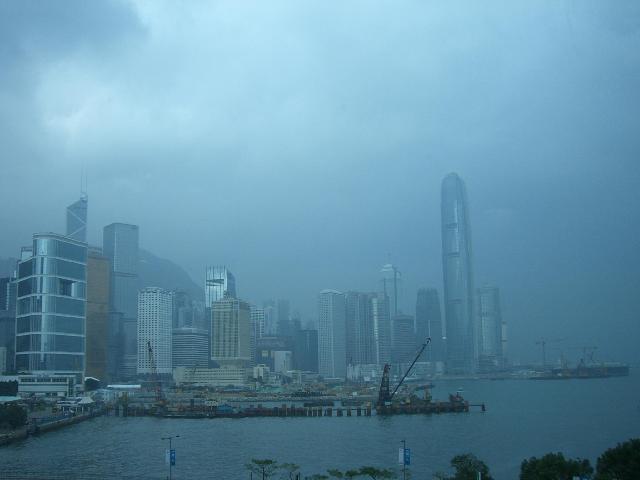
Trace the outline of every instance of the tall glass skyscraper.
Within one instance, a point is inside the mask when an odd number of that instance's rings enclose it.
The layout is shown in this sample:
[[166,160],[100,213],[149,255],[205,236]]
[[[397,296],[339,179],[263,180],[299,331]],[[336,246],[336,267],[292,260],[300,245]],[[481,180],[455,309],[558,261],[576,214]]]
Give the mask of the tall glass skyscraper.
[[116,368],[119,377],[124,379],[135,377],[137,366],[137,323],[138,301],[138,269],[139,247],[139,229],[137,225],[114,223],[103,228],[103,255],[109,258],[111,271],[110,306],[112,314],[112,320],[119,319],[119,325],[110,324],[110,344],[120,344],[119,360]]
[[478,308],[480,339],[479,358],[479,365],[482,370],[488,371],[503,366],[503,340],[502,336],[503,330],[503,323],[501,311],[499,289],[495,287],[487,285],[477,289],[478,299]]
[[87,221],[88,199],[87,195],[83,193],[79,200],[67,207],[66,216],[66,235],[76,240],[83,242],[87,242]]
[[58,234],[34,234],[31,255],[19,262],[18,271],[16,322],[16,370],[20,372],[38,373],[75,374],[81,381],[85,368],[86,291],[87,255],[87,244]]
[[325,377],[346,378],[346,367],[347,363],[346,352],[345,298],[343,293],[333,290],[324,290],[320,292],[318,305],[319,309],[318,347],[319,373]]
[[467,195],[464,183],[457,174],[451,173],[445,177],[442,183],[441,200],[442,242],[445,317],[446,321],[447,353],[447,368],[449,373],[462,374],[474,372],[476,365],[476,320],[474,314],[474,298],[471,239]]
[[402,288],[401,273],[395,265],[391,264],[386,264],[381,268],[382,279],[381,281],[383,293],[387,295],[389,299],[389,308],[390,316],[392,317],[402,312]]
[[237,295],[236,290],[236,284],[234,275],[224,266],[211,266],[206,268],[205,283],[205,299],[207,308],[211,308],[213,302],[224,299],[226,295],[235,299]]

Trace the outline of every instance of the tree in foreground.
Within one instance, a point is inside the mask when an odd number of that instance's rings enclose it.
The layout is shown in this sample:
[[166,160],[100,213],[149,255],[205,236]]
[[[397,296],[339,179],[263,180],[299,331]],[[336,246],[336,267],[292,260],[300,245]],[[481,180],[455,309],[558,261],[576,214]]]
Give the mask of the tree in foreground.
[[293,480],[296,476],[300,469],[300,466],[297,465],[293,463],[283,463],[278,466],[279,469],[284,471],[287,476],[288,480]]
[[315,475],[307,478],[310,480],[320,480],[332,478],[335,479],[346,479],[350,480],[360,478],[366,478],[372,480],[388,480],[396,478],[392,470],[385,469],[381,469],[369,466],[364,466],[358,469],[353,469],[343,472],[337,469],[331,469],[327,470],[328,475]]
[[251,462],[245,465],[246,469],[255,474],[260,475],[262,480],[268,480],[275,474],[279,467],[276,461],[269,459],[252,459]]
[[449,476],[441,472],[436,473],[434,477],[440,480],[477,480],[480,472],[482,480],[494,480],[490,475],[488,466],[474,455],[470,453],[454,456],[450,462],[455,472],[453,476]]
[[631,439],[605,451],[597,460],[595,480],[635,480],[640,478],[640,439]]
[[13,403],[0,405],[0,428],[6,426],[12,429],[25,425],[27,423],[28,417],[26,410],[20,406]]
[[522,462],[521,467],[520,480],[571,480],[575,477],[584,478],[590,478],[594,470],[587,459],[566,459],[562,453],[549,453],[540,458],[532,457]]

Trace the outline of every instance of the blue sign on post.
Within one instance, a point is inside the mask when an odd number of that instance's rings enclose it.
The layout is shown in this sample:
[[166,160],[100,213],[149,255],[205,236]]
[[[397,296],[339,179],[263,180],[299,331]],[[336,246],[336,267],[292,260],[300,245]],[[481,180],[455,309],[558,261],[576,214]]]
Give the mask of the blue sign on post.
[[171,449],[170,452],[170,464],[171,466],[175,466],[176,462],[176,453],[175,449]]
[[410,456],[411,458],[410,450],[409,448],[405,448],[404,451],[404,465],[406,466],[410,465]]

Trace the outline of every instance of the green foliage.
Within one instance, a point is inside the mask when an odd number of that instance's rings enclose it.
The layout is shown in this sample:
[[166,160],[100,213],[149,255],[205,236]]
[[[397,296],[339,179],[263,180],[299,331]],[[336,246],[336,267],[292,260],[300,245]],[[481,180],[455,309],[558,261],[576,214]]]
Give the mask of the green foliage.
[[522,462],[521,467],[520,480],[571,480],[576,477],[590,478],[593,470],[588,460],[584,459],[565,459],[562,453],[549,453],[540,458],[532,457]]
[[395,477],[393,471],[386,469],[379,469],[375,467],[363,466],[358,471],[360,476],[367,476],[373,480],[382,480],[391,479]]
[[279,467],[276,461],[269,459],[252,459],[250,463],[245,464],[245,468],[250,471],[260,476],[259,478],[268,479],[272,477],[275,474]]
[[18,405],[13,403],[0,405],[0,428],[6,426],[12,429],[25,425],[27,423],[28,417],[26,410]]
[[286,477],[284,477],[290,479],[288,480],[292,480],[295,478],[295,474],[299,472],[300,468],[298,465],[291,463],[284,463],[279,465],[279,469],[284,471],[286,475]]
[[344,474],[339,470],[335,469],[328,469],[327,472],[330,476],[330,477],[335,478],[341,479],[344,478]]
[[478,472],[481,472],[483,480],[493,480],[489,473],[489,469],[487,465],[472,454],[468,453],[466,454],[458,455],[452,458],[451,462],[450,462],[455,471],[454,476],[450,477],[447,476],[442,473],[437,473],[436,478],[443,480],[477,480]]
[[595,480],[634,480],[640,478],[640,439],[631,439],[605,451],[597,460]]

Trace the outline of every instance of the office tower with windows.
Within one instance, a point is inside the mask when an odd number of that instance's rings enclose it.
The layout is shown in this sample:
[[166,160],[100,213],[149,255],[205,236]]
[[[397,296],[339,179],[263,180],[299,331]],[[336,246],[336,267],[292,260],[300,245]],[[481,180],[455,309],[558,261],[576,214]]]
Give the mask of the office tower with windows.
[[87,243],[87,221],[88,199],[87,195],[83,193],[79,200],[67,207],[66,214],[66,235],[75,240]]
[[136,225],[120,223],[113,223],[103,228],[103,255],[110,259],[110,308],[112,321],[119,321],[119,325],[110,325],[110,345],[120,345],[116,369],[118,377],[122,379],[131,379],[136,376],[138,355],[137,328],[138,294],[139,229]]
[[346,353],[345,297],[343,293],[328,289],[320,292],[318,306],[319,306],[318,341],[319,373],[325,377],[340,378],[345,378],[347,362]]
[[265,336],[275,336],[277,333],[277,311],[276,302],[273,300],[266,300],[263,302],[264,318],[264,332]]
[[442,245],[444,297],[444,305],[446,324],[447,352],[447,371],[453,374],[466,374],[474,372],[477,364],[477,322],[475,318],[471,237],[466,186],[457,174],[451,173],[445,177],[442,183],[441,199]]
[[350,291],[345,294],[346,316],[345,320],[346,328],[346,348],[347,364],[352,365],[371,364],[376,363],[376,352],[374,330],[373,305],[372,298],[376,296],[375,294]]
[[433,288],[420,288],[417,293],[415,321],[416,327],[416,346],[421,346],[427,337],[431,337],[431,341],[425,353],[425,357],[428,361],[432,361],[436,362],[445,360],[445,352],[443,335],[441,311],[438,291]]
[[503,341],[502,337],[503,323],[501,310],[499,288],[487,285],[477,289],[478,301],[478,310],[480,337],[479,360],[479,368],[484,371],[489,371],[497,369],[503,366]]
[[15,355],[16,299],[16,287],[17,285],[15,277],[4,277],[0,279],[0,348],[6,348],[6,360],[5,371],[10,372],[14,371]]
[[212,317],[211,360],[221,366],[225,365],[234,366],[248,366],[251,360],[250,306],[247,302],[227,296],[228,297],[212,302]]
[[391,264],[387,264],[382,267],[381,272],[382,276],[381,283],[382,291],[389,299],[389,312],[391,317],[392,317],[402,312],[402,280],[401,273],[397,268],[397,267]]
[[251,340],[250,344],[251,360],[255,365],[256,358],[256,349],[257,341],[265,335],[265,313],[263,308],[260,308],[254,305],[250,305]]
[[290,304],[288,300],[284,299],[277,299],[277,334],[280,336],[291,336],[292,332],[291,326],[290,311]]
[[139,291],[138,295],[137,330],[137,374],[142,375],[154,374],[149,349],[150,344],[153,354],[153,358],[158,374],[172,374],[172,319],[173,315],[172,292],[158,287],[148,287]]
[[206,268],[205,279],[205,295],[206,307],[211,308],[213,302],[224,299],[226,297],[237,298],[236,285],[236,281],[234,275],[224,266],[211,266]]
[[208,354],[209,342],[207,330],[190,327],[173,328],[172,341],[172,364],[174,368],[179,367],[194,367],[208,368]]
[[397,314],[392,319],[392,362],[395,364],[403,364],[410,363],[413,359],[416,349],[414,326],[414,316],[403,314]]
[[296,331],[294,343],[294,368],[298,370],[317,373],[318,371],[318,331],[311,329],[305,329]]
[[87,297],[86,320],[86,376],[94,377],[103,382],[108,381],[108,363],[109,311],[110,266],[108,258],[102,255],[100,250],[89,248],[87,262]]
[[381,366],[391,362],[391,325],[389,307],[389,297],[383,292],[379,292],[371,295],[371,304],[373,323],[373,329],[375,353],[375,363]]
[[81,382],[85,369],[86,293],[87,259],[87,244],[68,237],[51,233],[33,235],[33,249],[23,251],[23,259],[18,264],[15,356],[17,371],[40,374],[72,374]]

